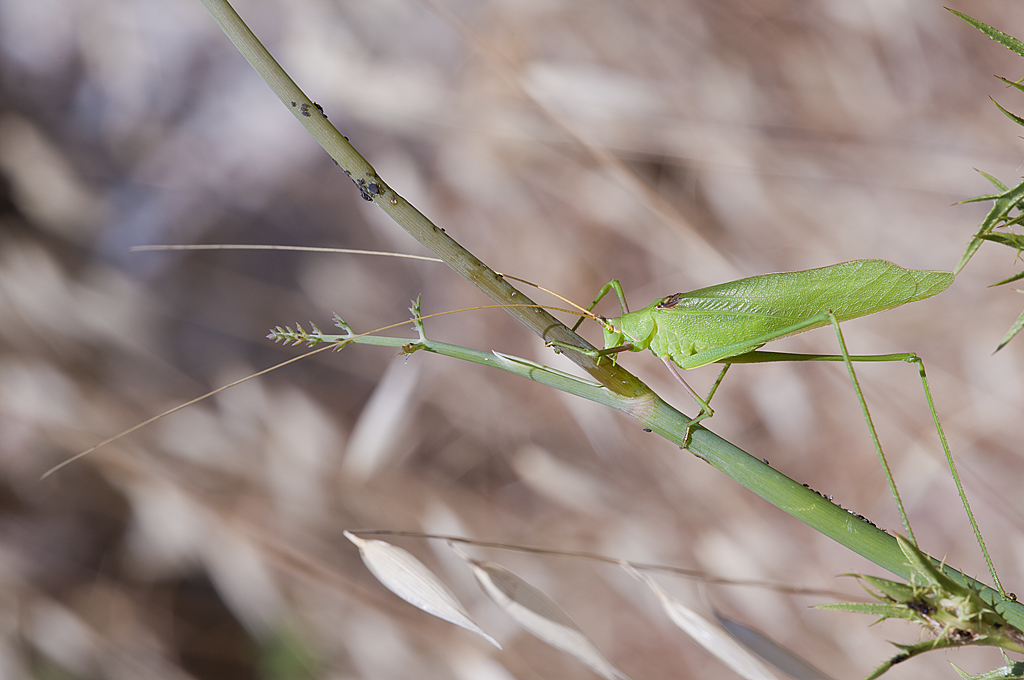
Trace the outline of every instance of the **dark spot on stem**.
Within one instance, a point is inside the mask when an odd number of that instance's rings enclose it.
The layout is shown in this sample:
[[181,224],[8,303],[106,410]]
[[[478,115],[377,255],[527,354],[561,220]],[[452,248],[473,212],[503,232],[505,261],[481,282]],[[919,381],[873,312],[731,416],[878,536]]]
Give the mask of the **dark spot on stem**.
[[304,103],[300,105],[300,111],[303,116],[308,117],[310,116],[308,104]]
[[361,178],[352,180],[359,190],[362,198],[367,201],[373,201],[373,196],[381,193],[380,187],[375,183],[367,183],[364,179]]

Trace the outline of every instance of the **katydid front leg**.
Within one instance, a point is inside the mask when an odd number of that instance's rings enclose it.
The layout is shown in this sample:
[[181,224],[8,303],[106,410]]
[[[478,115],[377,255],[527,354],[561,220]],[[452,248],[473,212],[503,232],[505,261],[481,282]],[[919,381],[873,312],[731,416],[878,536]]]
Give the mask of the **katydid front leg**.
[[[614,290],[618,297],[621,309],[624,315],[629,313],[627,304],[622,286],[618,279],[613,279],[601,289],[598,295],[587,309],[586,312],[591,312],[594,308],[609,291]],[[571,330],[575,332],[587,317],[581,316]]]

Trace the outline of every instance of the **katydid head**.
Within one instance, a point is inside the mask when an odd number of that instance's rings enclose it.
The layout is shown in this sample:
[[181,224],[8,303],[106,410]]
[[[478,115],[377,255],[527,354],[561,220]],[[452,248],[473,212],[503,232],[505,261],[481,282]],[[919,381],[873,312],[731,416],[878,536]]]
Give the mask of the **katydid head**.
[[605,326],[604,335],[605,349],[627,345],[631,346],[632,351],[641,351],[648,348],[655,331],[655,320],[649,308],[632,312],[626,313],[619,317],[608,319],[603,319]]
[[625,335],[621,327],[621,317],[609,319],[600,316],[597,320],[603,325],[604,337],[604,348],[606,349],[620,346],[630,341]]

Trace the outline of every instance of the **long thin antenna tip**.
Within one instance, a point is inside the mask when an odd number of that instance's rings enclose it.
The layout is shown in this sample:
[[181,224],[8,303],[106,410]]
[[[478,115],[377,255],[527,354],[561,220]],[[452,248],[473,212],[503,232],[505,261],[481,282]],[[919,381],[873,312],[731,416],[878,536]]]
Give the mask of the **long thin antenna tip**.
[[225,390],[247,381],[265,374],[314,354],[330,349],[333,345],[325,345],[317,349],[307,352],[255,373],[227,384],[152,417],[101,442],[86,450],[79,453],[49,469],[40,477],[41,481],[68,465],[101,448],[154,422]]
[[128,247],[128,252],[167,251],[198,251],[221,250],[268,250],[350,254],[391,257],[443,263],[441,259],[434,257],[392,252],[342,248],[305,246],[249,244],[171,244],[169,245],[140,245]]
[[58,471],[97,449],[101,445],[97,445],[73,456],[50,468],[40,476],[39,481],[43,481]]

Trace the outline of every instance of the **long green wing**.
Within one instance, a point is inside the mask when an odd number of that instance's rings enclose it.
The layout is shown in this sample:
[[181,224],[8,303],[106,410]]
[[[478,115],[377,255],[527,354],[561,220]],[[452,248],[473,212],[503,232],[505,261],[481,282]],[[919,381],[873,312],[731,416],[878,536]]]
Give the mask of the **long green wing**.
[[903,304],[928,298],[946,289],[953,282],[953,273],[906,269],[885,260],[858,260],[809,270],[755,276],[679,294],[675,308],[700,313],[725,313],[786,318],[783,327],[826,311],[832,311],[840,321],[883,311]]
[[[648,308],[654,316],[658,335],[674,347],[650,347],[658,354],[667,353],[681,366],[692,367],[702,364],[684,360],[686,355],[698,354],[712,348],[736,344],[773,333],[831,310],[840,321],[856,318],[936,295],[952,283],[954,276],[949,272],[905,269],[885,260],[858,260],[810,270],[755,276],[671,296]],[[737,354],[754,349],[755,342]],[[826,323],[804,327],[801,332]]]

